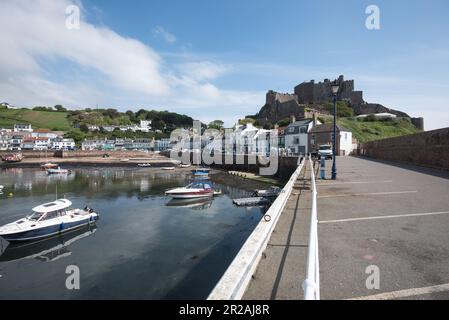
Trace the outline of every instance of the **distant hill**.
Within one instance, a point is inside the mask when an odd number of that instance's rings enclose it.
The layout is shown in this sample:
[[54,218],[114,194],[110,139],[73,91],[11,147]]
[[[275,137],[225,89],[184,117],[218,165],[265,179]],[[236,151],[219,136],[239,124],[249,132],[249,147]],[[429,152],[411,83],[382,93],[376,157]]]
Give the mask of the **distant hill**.
[[43,111],[38,111],[27,109],[8,109],[0,109],[0,128],[13,128],[14,124],[31,124],[34,129],[48,129],[56,131],[67,131],[71,129],[71,124],[67,117],[68,117],[69,112]]
[[83,126],[95,125],[99,127],[115,125],[116,126],[139,124],[141,120],[151,120],[153,129],[168,132],[180,127],[191,127],[194,119],[189,116],[167,111],[161,111],[140,109],[138,112],[131,111],[121,112],[115,109],[92,109],[88,108],[81,110],[67,110],[63,107],[62,111],[52,110],[54,108],[42,107],[36,107],[32,109],[22,108],[9,109],[4,106],[0,106],[0,128],[13,128],[14,124],[31,124],[34,129],[47,129],[66,132]]

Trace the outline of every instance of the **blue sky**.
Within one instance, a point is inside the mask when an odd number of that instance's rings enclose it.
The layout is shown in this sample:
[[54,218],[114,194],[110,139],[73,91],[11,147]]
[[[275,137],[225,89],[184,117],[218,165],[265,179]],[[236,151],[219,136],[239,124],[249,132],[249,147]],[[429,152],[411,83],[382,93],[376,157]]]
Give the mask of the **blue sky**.
[[[63,0],[59,3],[42,0],[19,0],[12,3],[0,0],[0,26],[6,34],[1,39],[11,39],[11,54],[0,53],[0,98],[19,105],[55,104],[59,102],[71,107],[101,106],[135,110],[141,107],[171,110],[191,115],[205,122],[222,118],[229,126],[244,115],[256,113],[264,103],[266,90],[272,89],[292,93],[294,85],[313,79],[335,78],[341,74],[355,81],[356,89],[364,91],[365,100],[380,103],[406,112],[413,116],[425,116],[426,130],[449,126],[449,114],[447,100],[449,65],[449,2],[444,0],[416,1],[371,1],[349,0],[343,1],[256,0],[234,1],[193,0],[189,1],[110,1],[105,0],[75,1]],[[64,29],[65,7],[74,3],[81,8],[81,29],[68,31]],[[380,10],[381,30],[368,30],[365,26],[367,5],[377,5]],[[22,19],[30,21],[25,27]]]

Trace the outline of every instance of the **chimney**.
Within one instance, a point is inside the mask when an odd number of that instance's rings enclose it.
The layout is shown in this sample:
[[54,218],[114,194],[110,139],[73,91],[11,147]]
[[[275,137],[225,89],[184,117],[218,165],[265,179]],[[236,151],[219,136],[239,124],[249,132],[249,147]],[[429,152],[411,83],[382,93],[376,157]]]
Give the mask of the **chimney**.
[[291,123],[292,123],[296,122],[296,118],[295,115],[291,115]]
[[313,126],[314,128],[317,124],[317,114],[315,111],[313,114]]

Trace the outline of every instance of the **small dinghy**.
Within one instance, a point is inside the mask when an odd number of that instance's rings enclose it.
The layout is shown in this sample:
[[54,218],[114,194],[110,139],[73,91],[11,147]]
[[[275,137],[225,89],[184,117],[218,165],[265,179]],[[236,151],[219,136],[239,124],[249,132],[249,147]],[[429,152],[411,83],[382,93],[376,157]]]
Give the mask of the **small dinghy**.
[[32,213],[24,218],[0,227],[0,236],[10,242],[28,241],[40,239],[56,235],[79,228],[83,226],[95,223],[98,219],[98,214],[94,210],[87,207],[83,209],[69,209],[73,203],[66,199],[58,199],[58,200],[40,205],[32,209]]
[[266,190],[255,190],[254,195],[258,197],[277,197],[280,193],[282,190],[281,188],[274,186],[273,186]]
[[182,168],[188,168],[192,166],[189,164],[180,164],[179,167]]
[[137,165],[137,166],[142,167],[151,167],[151,164],[149,163],[140,163],[138,164]]
[[46,170],[47,174],[51,175],[52,174],[70,174],[72,170],[62,169],[59,167],[55,169],[48,169]]
[[175,170],[175,167],[162,167],[162,170],[170,171]]

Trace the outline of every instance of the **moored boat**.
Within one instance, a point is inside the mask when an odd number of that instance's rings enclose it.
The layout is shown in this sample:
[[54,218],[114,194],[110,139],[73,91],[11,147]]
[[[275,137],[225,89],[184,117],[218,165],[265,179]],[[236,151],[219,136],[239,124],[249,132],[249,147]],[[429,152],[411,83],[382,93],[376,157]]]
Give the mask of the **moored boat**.
[[15,154],[10,154],[3,156],[2,157],[2,161],[9,163],[13,163],[20,162],[23,160],[23,155],[20,153],[13,153]]
[[194,176],[205,176],[209,175],[210,171],[210,169],[206,168],[196,168],[198,169],[193,169],[192,172]]
[[277,197],[280,193],[282,190],[281,188],[274,186],[273,186],[266,190],[255,190],[255,196],[262,197]]
[[162,167],[162,170],[170,171],[175,170],[175,167]]
[[47,174],[70,174],[72,170],[62,169],[59,167],[58,167],[54,169],[48,169],[46,170]]
[[95,223],[98,218],[98,213],[87,207],[83,210],[79,209],[68,209],[72,206],[72,202],[66,199],[58,199],[53,202],[42,204],[32,209],[32,213],[24,218],[0,227],[0,236],[9,242],[28,241],[40,239],[59,234],[87,225]]
[[59,166],[58,164],[54,163],[44,163],[46,164],[42,164],[41,167],[43,170],[54,169],[58,168]]
[[142,167],[151,167],[151,164],[149,163],[140,163],[138,164],[137,165],[137,166]]
[[198,198],[213,197],[214,191],[212,187],[210,182],[206,181],[196,181],[184,187],[172,189],[165,192],[165,194],[175,199],[189,199]]

